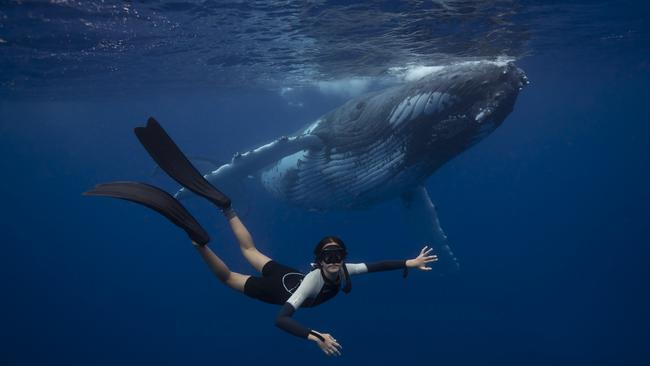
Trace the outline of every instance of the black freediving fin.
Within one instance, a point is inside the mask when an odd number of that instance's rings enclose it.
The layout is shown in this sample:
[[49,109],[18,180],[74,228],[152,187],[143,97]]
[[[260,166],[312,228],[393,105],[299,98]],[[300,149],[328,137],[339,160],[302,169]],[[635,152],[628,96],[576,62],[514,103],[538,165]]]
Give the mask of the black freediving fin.
[[210,239],[208,234],[188,211],[179,202],[166,192],[154,186],[137,182],[124,181],[99,184],[92,189],[82,193],[86,196],[103,196],[116,198],[130,201],[141,204],[154,210],[166,217],[176,225],[183,229],[193,241],[200,245],[204,245],[208,243]]
[[191,163],[175,143],[166,132],[154,118],[149,118],[145,127],[138,127],[134,129],[135,134],[150,155],[156,162],[166,173],[180,184],[195,193],[206,198],[220,208],[223,209],[230,207],[231,203],[230,199],[207,181]]
[[[207,157],[199,156],[187,156],[188,160],[196,167],[198,163],[203,163],[207,166],[209,164],[211,169],[214,170],[225,164],[224,163],[215,161],[215,160]],[[152,170],[150,174],[152,176],[156,176],[162,169],[156,164]]]

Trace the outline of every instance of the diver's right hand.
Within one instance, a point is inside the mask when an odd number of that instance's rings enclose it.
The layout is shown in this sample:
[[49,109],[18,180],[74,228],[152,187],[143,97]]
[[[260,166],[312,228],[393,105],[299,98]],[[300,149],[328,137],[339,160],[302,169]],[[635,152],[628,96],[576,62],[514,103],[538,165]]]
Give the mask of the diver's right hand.
[[316,339],[316,342],[323,352],[329,356],[341,356],[341,351],[339,350],[343,347],[336,341],[336,339],[329,334],[325,333],[317,333],[322,336],[324,340]]

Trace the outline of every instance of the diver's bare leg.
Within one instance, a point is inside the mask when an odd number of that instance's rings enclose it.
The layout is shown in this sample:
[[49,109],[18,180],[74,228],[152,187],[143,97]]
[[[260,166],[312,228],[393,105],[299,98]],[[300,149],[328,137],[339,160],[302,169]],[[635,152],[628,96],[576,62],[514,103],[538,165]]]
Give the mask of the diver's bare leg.
[[257,250],[254,243],[251,235],[247,229],[238,217],[234,216],[228,220],[232,230],[239,244],[242,254],[247,260],[257,271],[261,273],[263,267],[272,259]]
[[246,281],[250,276],[230,271],[229,267],[206,245],[202,246],[193,242],[193,244],[201,256],[208,265],[210,269],[216,276],[219,280],[228,286],[238,291],[243,292]]

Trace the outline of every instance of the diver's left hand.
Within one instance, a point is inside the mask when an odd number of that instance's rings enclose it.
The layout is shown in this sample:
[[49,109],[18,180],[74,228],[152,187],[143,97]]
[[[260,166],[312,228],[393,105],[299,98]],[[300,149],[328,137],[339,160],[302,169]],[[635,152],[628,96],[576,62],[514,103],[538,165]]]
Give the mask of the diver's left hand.
[[429,248],[428,246],[425,246],[417,257],[406,261],[406,266],[409,268],[415,268],[426,271],[433,269],[425,264],[437,261],[438,259],[437,255],[428,255],[432,252],[433,248]]

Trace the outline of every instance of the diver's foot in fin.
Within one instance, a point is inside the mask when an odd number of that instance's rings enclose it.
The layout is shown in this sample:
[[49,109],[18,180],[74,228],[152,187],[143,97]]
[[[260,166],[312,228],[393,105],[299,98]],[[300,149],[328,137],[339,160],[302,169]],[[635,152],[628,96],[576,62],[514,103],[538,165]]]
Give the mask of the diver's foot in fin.
[[149,118],[145,127],[138,127],[134,129],[135,134],[150,155],[163,170],[171,177],[184,187],[197,194],[204,197],[213,203],[221,209],[225,210],[231,206],[231,202],[229,198],[209,183],[191,163],[175,143],[166,132],[154,118]]
[[191,240],[201,246],[206,245],[210,239],[207,233],[195,219],[179,202],[166,192],[154,186],[137,182],[112,182],[96,185],[94,188],[83,193],[86,196],[103,196],[116,198],[130,201],[141,204],[154,210],[166,217],[176,225],[180,227],[187,233]]
[[238,216],[237,213],[232,206],[228,206],[230,207],[224,208],[222,209],[222,213],[223,213],[227,220],[229,220],[233,218]]

